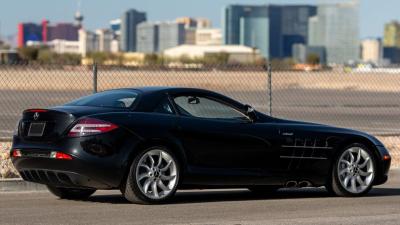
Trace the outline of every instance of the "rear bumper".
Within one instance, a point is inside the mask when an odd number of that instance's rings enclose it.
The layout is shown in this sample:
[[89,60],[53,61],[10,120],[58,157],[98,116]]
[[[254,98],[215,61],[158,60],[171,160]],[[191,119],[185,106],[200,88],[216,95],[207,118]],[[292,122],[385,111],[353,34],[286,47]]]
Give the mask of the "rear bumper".
[[[54,142],[31,142],[18,137],[14,137],[12,149],[18,149],[22,155],[21,157],[12,157],[12,162],[24,180],[61,187],[91,188],[100,189],[109,189],[118,188],[124,178],[129,162],[129,154],[133,151],[138,139],[126,135],[126,133],[120,130],[115,130],[117,131],[104,134],[77,138],[67,138]],[[61,152],[71,156],[72,160],[56,159],[48,157],[49,153],[53,151]]]
[[27,170],[20,170],[19,173],[23,179],[30,182],[39,183],[56,187],[79,188],[87,188],[104,189],[111,188],[106,185],[83,175],[72,172],[65,171],[43,170],[37,170],[29,169]]
[[93,168],[88,168],[87,163],[74,157],[72,160],[61,160],[46,158],[24,157],[19,158],[14,158],[13,163],[23,179],[27,181],[60,187],[79,188],[109,189],[113,187],[107,180],[103,180],[100,176],[95,175],[96,171],[100,172],[102,168],[91,167]]

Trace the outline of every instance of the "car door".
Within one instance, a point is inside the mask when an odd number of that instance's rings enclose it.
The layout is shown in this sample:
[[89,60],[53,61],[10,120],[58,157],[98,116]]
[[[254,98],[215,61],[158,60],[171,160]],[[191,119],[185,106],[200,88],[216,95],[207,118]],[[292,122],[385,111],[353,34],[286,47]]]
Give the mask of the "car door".
[[188,153],[188,158],[190,166],[195,170],[223,175],[240,175],[261,176],[263,164],[268,152],[269,143],[264,139],[254,134],[253,124],[246,115],[233,107],[217,99],[207,96],[185,95],[174,96],[173,101],[181,115],[178,120],[179,134],[185,149]]

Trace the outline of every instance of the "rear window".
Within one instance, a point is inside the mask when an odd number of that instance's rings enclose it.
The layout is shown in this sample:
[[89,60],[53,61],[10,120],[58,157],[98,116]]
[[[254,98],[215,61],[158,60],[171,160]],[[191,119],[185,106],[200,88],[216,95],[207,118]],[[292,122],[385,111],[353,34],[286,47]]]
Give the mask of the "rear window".
[[69,106],[88,106],[101,107],[124,108],[128,108],[132,107],[136,100],[138,96],[138,93],[133,91],[107,91],[99,93],[98,93],[88,96],[83,97],[66,104],[64,105]]

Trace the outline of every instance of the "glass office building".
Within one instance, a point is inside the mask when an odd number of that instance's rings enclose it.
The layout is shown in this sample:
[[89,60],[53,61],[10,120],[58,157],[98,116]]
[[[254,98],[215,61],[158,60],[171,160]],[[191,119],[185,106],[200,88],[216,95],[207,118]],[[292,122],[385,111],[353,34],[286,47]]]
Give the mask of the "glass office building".
[[137,11],[137,10],[132,9],[127,11],[122,15],[121,22],[121,37],[120,46],[121,50],[127,52],[135,52],[137,47],[137,39],[136,41],[137,35],[137,25],[142,22],[146,21],[146,13]]
[[349,2],[351,3],[330,4],[326,4],[318,6],[317,15],[309,19],[309,39],[308,46],[323,46],[326,48],[327,60],[328,63],[336,63],[340,64],[358,60],[360,55],[359,34],[359,17],[358,2]]
[[316,7],[305,5],[262,5],[258,6],[240,5],[230,5],[224,8],[223,16],[224,40],[225,44],[242,44],[260,49],[263,56],[267,58],[283,58],[292,56],[292,45],[300,43],[305,44],[308,39],[308,19],[316,14]]

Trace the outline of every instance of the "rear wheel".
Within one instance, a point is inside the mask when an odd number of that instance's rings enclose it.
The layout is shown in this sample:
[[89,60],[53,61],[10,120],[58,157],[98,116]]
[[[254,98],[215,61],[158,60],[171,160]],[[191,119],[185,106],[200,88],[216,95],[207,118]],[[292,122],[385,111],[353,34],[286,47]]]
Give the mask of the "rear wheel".
[[92,189],[80,189],[64,188],[60,188],[48,185],[47,186],[48,190],[53,194],[58,197],[62,199],[77,199],[81,200],[82,199],[86,199],[92,195],[96,190]]
[[135,158],[132,164],[127,178],[126,185],[124,185],[122,192],[127,200],[139,204],[148,204],[163,203],[172,197],[176,192],[179,180],[179,165],[178,161],[172,152],[163,147],[154,147],[145,150]]
[[360,144],[352,144],[344,149],[338,157],[335,162],[332,173],[332,179],[327,189],[335,194],[339,196],[351,197],[355,197],[364,195],[370,191],[372,187],[376,172],[375,158],[371,150],[364,145]]

